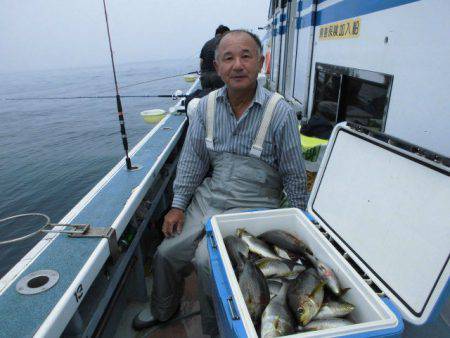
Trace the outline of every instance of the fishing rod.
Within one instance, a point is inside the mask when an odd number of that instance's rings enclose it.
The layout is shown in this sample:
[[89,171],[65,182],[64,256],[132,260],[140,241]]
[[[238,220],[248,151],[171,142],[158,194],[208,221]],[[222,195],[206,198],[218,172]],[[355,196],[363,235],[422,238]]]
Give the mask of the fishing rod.
[[113,71],[115,88],[116,92],[116,98],[118,114],[119,121],[120,125],[120,129],[122,137],[122,141],[125,152],[127,169],[130,170],[136,170],[137,168],[136,166],[132,166],[130,158],[128,152],[128,143],[126,131],[125,127],[125,123],[120,95],[117,80],[114,59],[111,40],[109,25],[107,12],[105,0],[103,0],[103,4],[106,24],[109,44],[111,60]]
[[191,71],[191,72],[180,74],[168,76],[163,77],[149,80],[123,86],[120,87],[120,89],[127,88],[143,84],[154,82],[167,79],[178,77],[182,76],[195,74],[199,74],[199,72],[197,71]]
[[[39,100],[63,100],[86,99],[106,99],[117,98],[117,96],[108,95],[104,96],[77,96],[55,97],[34,97],[0,98],[0,100],[9,101],[16,101]],[[120,95],[121,98],[170,98],[174,99],[186,97],[186,94],[164,94],[162,95]]]
[[[139,82],[126,85],[122,86],[119,86],[119,89],[129,88],[143,84],[155,82],[168,79],[174,78],[182,76],[195,74],[199,75],[200,74],[199,71],[192,71],[190,72],[184,73],[167,76],[161,77]],[[109,90],[103,90],[98,92],[99,93],[103,93]],[[123,97],[125,96],[120,96]]]

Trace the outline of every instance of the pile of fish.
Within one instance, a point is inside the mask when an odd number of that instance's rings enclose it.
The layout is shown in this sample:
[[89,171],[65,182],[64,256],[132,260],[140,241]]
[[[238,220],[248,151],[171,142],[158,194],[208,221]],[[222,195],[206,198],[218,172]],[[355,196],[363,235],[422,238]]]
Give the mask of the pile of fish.
[[244,229],[237,229],[236,234],[224,238],[225,245],[239,283],[242,294],[254,325],[262,338],[277,337],[300,332],[334,328],[354,324],[351,320],[346,317],[354,310],[355,306],[342,300],[341,296],[349,289],[343,289],[334,271],[314,256],[313,252],[304,242],[287,232],[280,230],[270,230],[257,237],[252,235]]

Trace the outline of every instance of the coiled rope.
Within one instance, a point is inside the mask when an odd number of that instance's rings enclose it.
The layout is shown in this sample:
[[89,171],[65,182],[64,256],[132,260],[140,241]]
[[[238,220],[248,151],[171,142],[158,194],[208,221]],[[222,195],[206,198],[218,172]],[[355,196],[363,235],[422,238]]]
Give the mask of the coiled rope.
[[50,219],[47,215],[40,213],[24,213],[26,214],[22,214],[16,215],[2,219],[0,219],[0,223],[4,222],[21,217],[32,216],[36,216],[45,218],[46,221],[44,225],[38,229],[38,230],[24,236],[15,238],[10,240],[0,241],[0,245],[9,244],[21,241],[36,235],[39,233],[46,227],[51,223]]

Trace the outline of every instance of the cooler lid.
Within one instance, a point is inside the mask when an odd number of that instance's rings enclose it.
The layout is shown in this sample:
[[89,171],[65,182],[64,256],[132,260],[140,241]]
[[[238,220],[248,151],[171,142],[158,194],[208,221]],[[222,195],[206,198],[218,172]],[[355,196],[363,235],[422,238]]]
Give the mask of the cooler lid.
[[[405,319],[417,325],[426,322],[449,281],[450,271],[449,261],[450,245],[450,170],[448,164],[444,164],[441,157],[381,133],[373,133],[360,127],[339,124],[334,129],[320,167],[308,205],[308,210],[336,241],[397,306]],[[418,150],[421,156],[412,152]]]

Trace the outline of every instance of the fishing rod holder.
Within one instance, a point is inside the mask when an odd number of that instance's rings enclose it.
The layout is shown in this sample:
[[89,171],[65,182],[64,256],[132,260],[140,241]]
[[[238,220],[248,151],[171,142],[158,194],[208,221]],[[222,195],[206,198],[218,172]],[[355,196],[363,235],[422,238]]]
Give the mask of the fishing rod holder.
[[[69,236],[73,234],[82,234],[86,232],[89,228],[91,226],[88,224],[59,224],[47,223],[41,230],[40,228],[40,232],[49,233],[62,233],[69,234]],[[57,227],[64,227],[64,229],[54,229]]]
[[[74,238],[105,238],[108,240],[108,244],[110,252],[113,262],[116,261],[120,253],[115,229],[111,227],[93,227],[89,224],[53,224],[49,223],[41,229],[42,232],[49,233],[63,233],[68,234],[69,237]],[[65,227],[64,229],[53,229],[58,226]]]
[[117,239],[116,230],[111,227],[92,227],[88,225],[84,233],[74,232],[70,234],[69,233],[69,237],[76,238],[107,238],[108,242],[109,249],[113,262],[115,262],[119,256],[120,253]]
[[93,227],[89,224],[74,224],[52,223],[49,216],[41,213],[28,213],[11,216],[0,220],[0,224],[9,221],[25,217],[40,217],[45,219],[45,223],[37,230],[24,236],[4,241],[0,241],[0,245],[6,244],[10,244],[24,240],[40,233],[55,233],[68,234],[69,237],[74,238],[106,238],[108,241],[109,250],[114,263],[116,261],[120,253],[117,240],[116,230],[111,227]]

